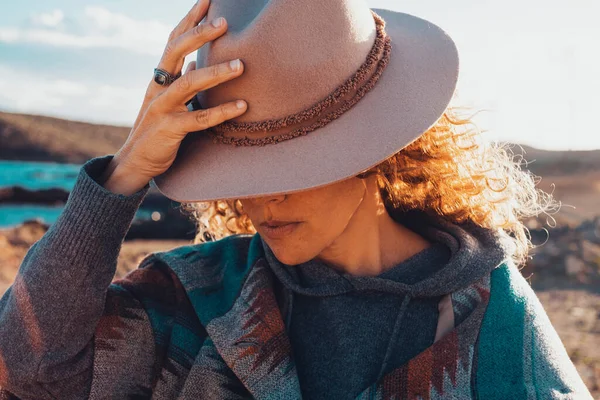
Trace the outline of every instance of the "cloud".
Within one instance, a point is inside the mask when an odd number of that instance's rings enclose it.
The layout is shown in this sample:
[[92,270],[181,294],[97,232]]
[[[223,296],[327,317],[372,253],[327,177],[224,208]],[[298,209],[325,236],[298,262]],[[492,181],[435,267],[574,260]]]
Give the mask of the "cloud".
[[84,9],[83,15],[73,19],[73,25],[65,28],[64,24],[65,16],[61,10],[55,10],[51,13],[34,15],[32,19],[32,27],[28,28],[0,27],[0,42],[11,43],[29,43],[60,47],[75,48],[118,48],[146,55],[161,56],[171,28],[161,22],[150,20],[143,21],[134,19],[125,15],[113,12],[101,7],[89,6]]
[[131,125],[136,116],[143,97],[145,88],[141,87],[127,87],[62,79],[53,80],[49,77],[18,70],[0,65],[0,109],[18,112],[51,115],[72,119],[78,119],[87,121]]
[[49,13],[34,14],[31,19],[34,24],[43,26],[53,28],[60,26],[64,19],[64,14],[62,10],[57,9]]
[[10,102],[11,108],[22,109],[27,109],[36,104],[43,106],[58,107],[63,106],[68,98],[79,97],[85,96],[88,92],[88,88],[83,84],[61,79],[52,81],[40,78],[4,67],[0,66],[0,76],[6,77],[10,76],[12,79],[0,78],[0,102],[5,104]]

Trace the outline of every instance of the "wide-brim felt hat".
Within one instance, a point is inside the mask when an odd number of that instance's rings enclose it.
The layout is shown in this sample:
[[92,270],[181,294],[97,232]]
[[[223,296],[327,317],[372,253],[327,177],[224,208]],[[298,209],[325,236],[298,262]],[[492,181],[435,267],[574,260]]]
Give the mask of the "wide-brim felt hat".
[[180,202],[190,202],[234,199],[290,193],[316,188],[352,177],[378,164],[410,144],[437,122],[451,102],[458,81],[459,59],[455,43],[442,29],[433,23],[409,14],[378,8],[370,8],[363,0],[212,0],[206,16],[208,20],[222,16],[228,21],[228,29],[225,34],[201,47],[197,53],[197,69],[238,58],[244,63],[244,73],[238,77],[197,94],[187,108],[204,109],[241,98],[249,104],[246,113],[212,128],[187,134],[171,167],[164,173],[154,178],[154,184],[167,197]]

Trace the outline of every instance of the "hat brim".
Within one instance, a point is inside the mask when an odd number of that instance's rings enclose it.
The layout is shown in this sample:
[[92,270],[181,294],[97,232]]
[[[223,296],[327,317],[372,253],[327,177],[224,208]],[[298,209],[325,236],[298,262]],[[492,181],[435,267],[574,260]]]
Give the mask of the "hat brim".
[[456,87],[459,69],[459,60],[456,45],[442,29],[426,20],[407,14],[384,9],[373,8],[386,22],[386,32],[392,39],[392,50],[389,63],[376,84],[357,104],[337,119],[304,136],[265,146],[237,146],[212,142],[212,138],[199,132],[190,134],[186,137],[172,166],[164,173],[153,179],[155,186],[167,197],[178,202],[194,202],[244,198],[297,192],[319,187],[347,179],[380,163],[410,144],[436,123],[448,106]]

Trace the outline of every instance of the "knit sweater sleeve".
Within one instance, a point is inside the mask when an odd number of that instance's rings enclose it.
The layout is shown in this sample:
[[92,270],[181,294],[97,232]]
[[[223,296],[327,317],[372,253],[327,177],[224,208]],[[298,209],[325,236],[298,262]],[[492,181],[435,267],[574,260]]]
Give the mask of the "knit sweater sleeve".
[[[40,240],[31,246],[23,260],[14,282],[0,300],[0,387],[23,399],[88,399],[94,374],[94,343],[95,333],[100,321],[104,321],[104,329],[122,328],[123,320],[111,319],[115,307],[124,305],[132,309],[141,309],[135,299],[118,286],[110,285],[115,272],[121,245],[141,202],[149,189],[149,185],[129,196],[112,193],[101,186],[97,180],[113,157],[109,155],[92,159],[83,165],[64,209],[58,219]],[[143,329],[146,340],[152,339],[149,326],[140,326],[135,329]],[[133,313],[130,321],[143,321],[143,315]]]

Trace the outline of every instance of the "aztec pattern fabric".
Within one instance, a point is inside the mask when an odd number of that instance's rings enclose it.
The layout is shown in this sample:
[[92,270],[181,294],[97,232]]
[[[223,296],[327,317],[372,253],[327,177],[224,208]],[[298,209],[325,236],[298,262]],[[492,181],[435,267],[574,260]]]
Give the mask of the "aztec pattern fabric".
[[490,276],[486,276],[477,282],[451,295],[454,313],[458,318],[465,317],[464,321],[431,346],[401,367],[389,373],[362,393],[357,399],[429,399],[434,400],[447,398],[460,399],[467,399],[472,397],[474,387],[471,383],[477,338],[483,316],[488,305],[490,294]]
[[[156,337],[156,358],[153,367],[155,379],[150,383],[138,382],[141,398],[225,398],[300,399],[301,395],[290,346],[272,289],[273,277],[265,263],[257,237],[246,237],[188,247],[148,257],[139,270],[115,286],[124,288],[140,299],[146,309]],[[515,267],[505,264],[480,281],[452,294],[453,312],[461,323],[428,349],[365,390],[357,399],[388,399],[495,398],[560,399],[591,398],[530,287]],[[110,393],[117,396],[134,381],[130,377],[122,382],[108,379],[114,386],[112,391],[98,386],[92,398],[100,398]],[[97,348],[97,353],[105,359],[118,357],[121,352],[132,354],[122,342],[122,351],[115,353],[113,348]],[[134,306],[130,318],[137,317]],[[104,341],[114,336],[107,332]]]
[[[180,247],[167,252],[155,253],[145,258],[138,269],[110,285],[106,300],[105,312],[97,326],[94,341],[93,379],[90,383],[90,399],[301,399],[301,393],[289,342],[272,288],[274,278],[268,268],[258,236],[236,235],[216,242]],[[451,295],[453,310],[460,323],[429,348],[364,391],[357,399],[466,399],[470,398],[493,399],[592,399],[529,285],[513,265],[503,264],[486,277]],[[3,398],[16,399],[8,394],[4,391]]]

